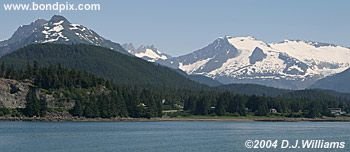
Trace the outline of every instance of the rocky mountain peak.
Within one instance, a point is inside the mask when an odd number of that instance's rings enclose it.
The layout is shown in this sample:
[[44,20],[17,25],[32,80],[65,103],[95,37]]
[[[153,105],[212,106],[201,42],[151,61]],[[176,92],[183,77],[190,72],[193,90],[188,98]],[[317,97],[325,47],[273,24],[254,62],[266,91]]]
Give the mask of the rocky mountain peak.
[[39,27],[43,25],[48,22],[47,20],[43,19],[38,19],[36,20],[30,24],[33,25],[37,27]]
[[60,23],[61,22],[67,24],[71,24],[66,18],[60,15],[56,15],[52,16],[52,17],[49,21],[49,23],[53,24],[56,23]]
[[129,52],[129,53],[134,55],[135,56],[151,62],[155,62],[159,60],[165,60],[169,58],[170,58],[170,56],[166,54],[161,52],[153,45],[140,45],[140,46],[136,48],[132,43],[126,43],[122,45],[123,48]]
[[51,43],[74,44],[87,44],[99,46],[108,48],[117,51],[121,53],[128,54],[119,44],[105,39],[92,30],[82,25],[78,24],[73,24],[64,17],[59,15],[55,15],[48,21],[41,19],[36,20],[28,25],[24,25],[18,28],[16,32],[12,36],[9,40],[7,40],[0,42],[0,56],[10,53],[20,48],[30,44],[37,43]]

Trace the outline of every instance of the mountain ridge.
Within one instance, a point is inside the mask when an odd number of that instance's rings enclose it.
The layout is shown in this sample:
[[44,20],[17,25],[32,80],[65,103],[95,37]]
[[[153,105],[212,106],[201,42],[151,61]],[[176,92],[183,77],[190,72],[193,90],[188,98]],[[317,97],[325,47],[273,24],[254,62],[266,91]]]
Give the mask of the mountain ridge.
[[141,58],[150,62],[155,62],[159,60],[165,60],[169,58],[171,58],[171,56],[162,52],[161,52],[153,45],[141,45],[137,47],[136,47],[131,43],[125,43],[121,46],[131,54],[137,57]]
[[308,41],[294,40],[288,40],[278,43],[267,43],[251,36],[245,37],[238,37],[227,36],[218,38],[208,45],[200,49],[188,54],[172,58],[158,63],[174,68],[178,68],[189,74],[198,74],[213,78],[224,84],[239,83],[247,83],[258,84],[272,87],[288,89],[306,89],[318,80],[330,75],[338,73],[343,71],[350,67],[350,49],[345,47],[339,46],[332,44]]
[[92,30],[82,25],[78,24],[74,24],[68,21],[65,17],[59,15],[55,15],[49,20],[39,19],[27,25],[23,25],[19,27],[9,39],[0,42],[0,57],[21,48],[31,44],[44,43],[49,43],[72,44],[88,44],[105,47],[114,50],[118,51],[125,54],[128,54],[120,45],[104,38]]
[[313,89],[318,89],[333,90],[338,92],[349,93],[350,93],[350,85],[346,82],[350,82],[350,68],[340,73],[334,74],[319,80],[309,87]]

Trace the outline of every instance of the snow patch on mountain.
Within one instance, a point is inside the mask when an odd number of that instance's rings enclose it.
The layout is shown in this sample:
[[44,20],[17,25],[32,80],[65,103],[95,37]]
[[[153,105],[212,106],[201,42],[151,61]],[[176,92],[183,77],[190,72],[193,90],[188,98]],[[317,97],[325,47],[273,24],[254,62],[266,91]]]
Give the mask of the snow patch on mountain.
[[[345,63],[350,63],[349,58],[350,53],[349,48],[344,47],[340,46],[329,45],[327,46],[320,46],[318,47],[314,45],[315,43],[303,41],[289,40],[285,40],[284,42],[280,43],[272,43],[271,46],[272,49],[279,50],[280,52],[284,52],[292,56],[305,61],[312,59],[313,59],[320,62],[327,62],[340,63],[338,62]],[[348,57],[344,57],[344,55],[347,55]]]
[[56,25],[60,25],[65,21],[63,20],[60,21],[56,23],[53,23],[53,25],[58,26]]
[[[180,69],[186,72],[186,73],[191,74],[200,69],[201,70],[203,69],[203,65],[205,65],[209,60],[210,62],[211,58],[207,58],[209,59],[200,60],[191,64],[185,65],[182,64],[184,63],[180,63],[179,68]],[[198,72],[195,74],[201,74],[203,73],[198,73]]]
[[156,60],[160,59],[164,60],[167,59],[167,56],[160,54],[159,51],[155,51],[150,49],[147,49],[143,52],[135,53],[135,57],[136,56],[140,58],[144,58],[145,57],[153,59],[152,61],[154,62]]
[[49,23],[44,24],[44,30],[42,30],[42,34],[44,34],[45,41],[44,39],[41,43],[55,42],[61,39],[64,41],[69,41],[69,38],[65,37],[62,33],[62,32],[64,29],[65,28],[61,25],[64,21],[62,19],[61,21],[54,23],[53,22],[51,27],[49,24]]
[[234,37],[226,36],[227,39],[230,44],[234,46],[239,50],[252,51],[257,47],[258,47],[263,50],[267,50],[269,47],[269,45],[262,41],[258,40],[255,38],[251,36],[243,37]]
[[122,47],[126,50],[131,54],[132,54],[137,57],[144,59],[150,62],[155,62],[161,60],[165,60],[169,58],[170,58],[170,56],[161,52],[156,48],[152,45],[149,46],[141,45],[137,48],[136,49],[132,43],[127,43],[122,45]]

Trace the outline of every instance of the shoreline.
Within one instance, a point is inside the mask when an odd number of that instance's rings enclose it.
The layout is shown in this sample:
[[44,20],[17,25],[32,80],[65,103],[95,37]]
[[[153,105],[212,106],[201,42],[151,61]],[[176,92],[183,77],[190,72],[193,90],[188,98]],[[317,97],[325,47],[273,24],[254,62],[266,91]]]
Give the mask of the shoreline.
[[338,117],[316,118],[283,118],[285,117],[277,118],[271,118],[261,117],[263,118],[255,117],[254,118],[248,117],[204,117],[200,118],[192,117],[185,117],[163,118],[149,118],[151,119],[143,118],[98,118],[68,117],[62,118],[64,117],[50,117],[52,118],[46,117],[0,117],[0,121],[17,121],[40,122],[151,122],[174,121],[188,121],[186,122],[195,121],[211,121],[216,122],[214,121],[221,122],[350,122],[350,117]]

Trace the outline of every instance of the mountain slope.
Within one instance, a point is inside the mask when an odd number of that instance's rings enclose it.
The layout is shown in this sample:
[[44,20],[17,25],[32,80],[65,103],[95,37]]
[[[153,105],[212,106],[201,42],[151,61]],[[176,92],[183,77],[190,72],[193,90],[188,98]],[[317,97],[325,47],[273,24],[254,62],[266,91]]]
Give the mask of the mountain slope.
[[208,85],[206,86],[215,87],[220,86],[223,84],[219,82],[215,80],[214,80],[211,78],[201,75],[187,75],[187,76],[189,79],[201,84]]
[[25,67],[28,62],[30,63],[36,60],[40,65],[61,64],[66,67],[89,72],[101,77],[112,80],[117,84],[126,85],[149,86],[175,88],[198,88],[203,86],[192,81],[173,70],[132,56],[122,54],[112,50],[100,47],[82,44],[76,45],[52,44],[36,44],[34,45],[30,45],[0,58],[0,62],[4,62],[7,64],[13,65],[13,67]]
[[350,69],[347,69],[347,70],[337,74],[319,80],[310,87],[312,88],[316,88],[329,90],[333,90],[339,92],[341,92],[350,93]]
[[322,43],[296,40],[288,40],[278,43],[266,43],[251,37],[234,37],[226,36],[215,40],[214,42],[203,48],[186,55],[172,58],[164,61],[160,61],[161,64],[174,68],[178,68],[189,74],[197,74],[207,76],[226,84],[237,83],[248,83],[264,85],[278,88],[293,89],[303,89],[308,87],[316,81],[329,75],[341,72],[350,67],[350,49],[345,47]]
[[278,96],[291,92],[292,92],[292,90],[280,89],[271,87],[267,87],[262,85],[252,84],[230,84],[226,85],[218,86],[217,89],[225,90],[234,92],[235,93],[246,95],[250,95],[265,96],[275,97]]
[[141,58],[150,62],[155,62],[159,60],[165,60],[171,57],[168,55],[159,51],[154,45],[146,46],[148,45],[142,45],[137,48],[136,49],[132,43],[126,43],[121,46],[131,54],[137,57]]
[[249,95],[266,96],[270,97],[289,98],[297,98],[297,100],[305,100],[305,98],[309,98],[310,97],[315,98],[319,98],[319,100],[325,100],[324,96],[325,97],[329,100],[344,100],[342,99],[349,100],[350,98],[350,94],[348,93],[343,93],[330,90],[318,89],[316,88],[300,90],[293,90],[281,89],[259,85],[253,84],[230,84],[228,85],[224,85],[216,87],[216,89],[226,91],[230,91],[238,94]]
[[10,53],[18,49],[30,44],[43,43],[48,43],[71,44],[86,44],[100,46],[116,50],[122,53],[129,54],[117,43],[115,43],[102,37],[92,30],[82,25],[78,24],[72,24],[65,18],[63,16],[55,15],[48,21],[41,19],[35,21],[28,25],[20,26],[12,36],[10,39],[0,42],[0,56]]

